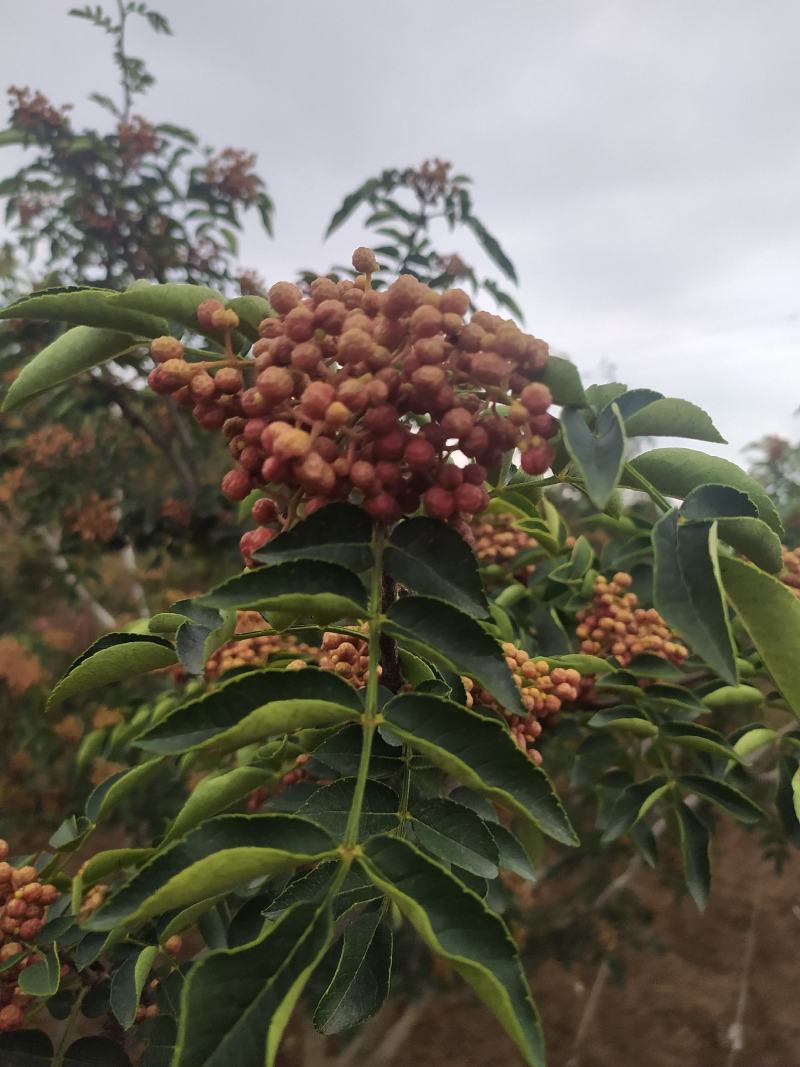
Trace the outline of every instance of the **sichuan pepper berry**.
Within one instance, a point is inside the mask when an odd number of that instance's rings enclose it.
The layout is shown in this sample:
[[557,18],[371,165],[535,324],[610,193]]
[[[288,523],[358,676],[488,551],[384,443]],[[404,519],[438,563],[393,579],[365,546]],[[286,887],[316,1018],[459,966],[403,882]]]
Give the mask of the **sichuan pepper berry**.
[[601,575],[595,581],[591,604],[577,613],[578,625],[575,632],[581,643],[581,651],[590,655],[615,657],[622,666],[627,666],[633,658],[648,652],[680,666],[689,656],[688,649],[677,639],[655,608],[646,609],[639,606],[638,596],[629,590],[633,580],[630,574],[619,572],[610,580]]
[[531,474],[543,474],[554,457],[549,441],[559,429],[548,410],[553,398],[541,379],[548,361],[547,345],[503,318],[478,310],[468,320],[470,300],[460,288],[438,293],[408,274],[400,277],[383,292],[372,291],[367,279],[379,267],[371,250],[359,248],[352,259],[359,276],[355,281],[319,277],[303,290],[290,282],[277,282],[268,293],[274,314],[259,323],[259,336],[246,360],[234,355],[231,333],[239,319],[218,301],[204,301],[197,310],[198,328],[223,335],[227,358],[205,364],[187,363],[161,338],[154,349],[158,365],[148,380],[156,392],[174,394],[204,428],[223,431],[236,467],[224,477],[223,492],[234,501],[243,500],[253,489],[268,490],[276,514],[254,516],[262,532],[243,541],[242,550],[249,565],[268,537],[330,501],[351,499],[360,504],[378,521],[388,525],[421,508],[430,516],[460,525],[484,510],[489,501],[484,486],[487,469],[497,466],[509,450],[520,449],[522,469]]

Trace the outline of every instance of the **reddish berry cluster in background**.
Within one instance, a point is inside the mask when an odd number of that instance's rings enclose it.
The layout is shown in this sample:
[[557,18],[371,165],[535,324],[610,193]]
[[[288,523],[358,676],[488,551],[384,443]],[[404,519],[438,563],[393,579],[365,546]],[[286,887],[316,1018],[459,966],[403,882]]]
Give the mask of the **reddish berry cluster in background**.
[[7,860],[9,847],[6,841],[0,839],[0,967],[15,959],[15,964],[0,973],[0,1033],[17,1029],[23,1025],[26,1010],[33,999],[18,986],[19,976],[24,968],[38,961],[41,957],[31,951],[29,943],[37,937],[45,924],[48,907],[58,898],[58,891],[54,885],[39,883],[35,868],[31,866],[14,867]]
[[361,248],[352,256],[355,269],[362,272],[353,282],[320,277],[311,282],[305,295],[294,283],[278,282],[268,292],[275,315],[260,322],[259,337],[247,359],[234,357],[229,338],[240,322],[235,312],[210,299],[197,308],[198,325],[225,338],[228,358],[214,362],[188,363],[181,343],[172,337],[156,338],[150,349],[158,364],[148,379],[155,392],[172,394],[207,429],[222,429],[237,465],[223,477],[222,490],[233,501],[242,501],[254,490],[269,491],[252,509],[259,528],[244,535],[242,547],[246,561],[289,522],[333,500],[355,499],[379,522],[391,523],[421,507],[432,517],[459,523],[482,511],[488,503],[484,480],[510,449],[520,448],[522,469],[531,474],[543,474],[554,458],[549,442],[559,427],[548,411],[553,398],[541,378],[548,361],[548,346],[507,320],[480,310],[469,317],[470,299],[458,288],[439,293],[406,274],[381,293],[370,288],[370,276],[378,267],[372,251]]
[[614,656],[622,666],[627,666],[633,658],[644,653],[654,654],[677,665],[683,664],[689,654],[688,649],[678,641],[655,608],[646,609],[638,606],[638,596],[629,591],[633,581],[630,574],[619,572],[610,581],[601,575],[595,581],[591,605],[577,612],[578,625],[575,633],[581,641],[581,650],[585,653],[600,656]]
[[560,711],[565,703],[577,701],[583,679],[576,669],[550,666],[544,659],[530,657],[527,652],[510,642],[504,642],[502,646],[505,659],[512,674],[526,712],[524,716],[513,713],[498,703],[490,694],[468,678],[461,678],[467,693],[468,707],[478,704],[492,708],[507,721],[516,744],[538,765],[543,758],[534,746],[542,731],[542,720],[547,720]]

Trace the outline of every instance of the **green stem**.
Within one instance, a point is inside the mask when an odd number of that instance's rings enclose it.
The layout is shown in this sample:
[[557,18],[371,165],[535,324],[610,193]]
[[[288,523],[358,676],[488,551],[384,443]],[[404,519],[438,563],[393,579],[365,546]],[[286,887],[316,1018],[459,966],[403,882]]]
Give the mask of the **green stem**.
[[55,1052],[51,1067],[62,1067],[64,1057],[76,1022],[78,1018],[83,1000],[89,990],[85,987],[77,996],[66,1022],[58,1047]]
[[409,745],[404,745],[402,750],[404,766],[400,800],[398,809],[400,820],[397,836],[401,837],[405,836],[408,820],[407,816],[410,796],[412,759],[413,755],[412,750]]
[[382,622],[382,605],[383,539],[376,529],[373,535],[373,565],[371,576],[368,615],[368,672],[363,723],[362,747],[352,805],[350,811],[344,841],[345,849],[352,850],[358,839],[363,801],[378,711],[378,697],[380,650],[380,638]]
[[625,473],[637,483],[636,488],[650,496],[656,505],[666,512],[671,511],[671,506],[667,500],[651,483],[632,467],[630,463],[625,463]]

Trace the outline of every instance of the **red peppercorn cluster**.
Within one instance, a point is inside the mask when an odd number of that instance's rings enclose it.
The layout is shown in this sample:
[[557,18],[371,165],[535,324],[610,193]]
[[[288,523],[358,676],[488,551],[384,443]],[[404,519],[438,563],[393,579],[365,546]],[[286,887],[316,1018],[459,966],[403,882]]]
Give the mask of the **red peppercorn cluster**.
[[239,324],[235,312],[210,299],[199,306],[197,316],[201,330],[218,332],[226,341],[227,358],[213,363],[187,363],[181,343],[170,337],[156,338],[150,349],[158,364],[148,379],[155,392],[172,394],[207,429],[221,429],[237,465],[223,479],[222,490],[231,500],[242,501],[253,489],[268,489],[271,495],[255,502],[254,517],[260,528],[244,536],[243,553],[249,557],[297,514],[309,514],[327,501],[354,498],[378,521],[389,523],[422,507],[434,518],[454,521],[480,513],[489,501],[483,486],[488,472],[509,449],[520,448],[522,468],[531,475],[545,472],[554,457],[548,441],[559,427],[548,411],[553,398],[541,378],[548,361],[548,346],[500,317],[479,310],[469,318],[469,296],[459,288],[437,293],[408,274],[399,278],[381,293],[370,288],[369,277],[378,268],[373,252],[362,247],[353,255],[353,264],[362,274],[353,281],[317,277],[304,294],[294,283],[278,282],[268,292],[275,315],[260,322],[260,337],[246,360],[233,356],[229,333]]
[[796,596],[800,597],[800,547],[794,549],[790,549],[786,546],[782,546],[783,566],[783,570],[780,576],[782,582],[788,586]]
[[542,721],[550,718],[560,711],[564,703],[573,702],[577,699],[582,678],[579,672],[571,668],[551,667],[544,659],[534,658],[511,642],[504,642],[502,648],[507,665],[511,671],[526,711],[524,716],[509,711],[497,703],[491,694],[479,687],[470,679],[462,679],[468,698],[468,705],[481,704],[492,708],[506,719],[517,746],[537,764],[541,763],[541,755],[535,748],[536,741],[542,732]]
[[[362,688],[367,685],[369,665],[368,642],[364,639],[355,639],[350,636],[336,633],[326,632],[323,638],[322,647],[318,661],[321,668],[332,672],[352,684],[354,688]],[[378,665],[378,675],[382,668]]]
[[[538,542],[518,526],[516,516],[509,512],[488,511],[473,520],[471,527],[474,539],[474,552],[481,566],[486,567],[499,567],[507,571],[511,562],[519,553],[535,548]],[[515,573],[521,572],[525,575],[531,574],[535,568],[531,564],[515,569]]]
[[591,605],[577,612],[578,625],[575,632],[581,643],[581,652],[599,656],[614,656],[622,666],[627,666],[633,658],[644,653],[654,654],[677,665],[683,663],[689,655],[688,649],[678,641],[655,608],[646,609],[638,606],[638,597],[629,590],[633,580],[629,574],[619,571],[610,581],[601,575],[595,581]]
[[[254,667],[265,664],[275,655],[315,658],[319,649],[298,640],[292,634],[269,634],[230,641],[215,652],[208,660],[205,667],[205,679],[212,682],[232,669],[245,666]],[[263,629],[265,625],[263,617],[255,611],[242,611],[237,614],[236,633],[243,633]]]
[[40,958],[29,950],[27,943],[37,937],[45,924],[48,907],[58,898],[58,891],[54,885],[39,883],[35,868],[31,866],[13,867],[7,860],[9,847],[6,841],[0,839],[0,965],[20,955],[21,960],[0,974],[0,1033],[17,1029],[23,1025],[25,1013],[32,999],[18,988],[18,979],[22,970]]

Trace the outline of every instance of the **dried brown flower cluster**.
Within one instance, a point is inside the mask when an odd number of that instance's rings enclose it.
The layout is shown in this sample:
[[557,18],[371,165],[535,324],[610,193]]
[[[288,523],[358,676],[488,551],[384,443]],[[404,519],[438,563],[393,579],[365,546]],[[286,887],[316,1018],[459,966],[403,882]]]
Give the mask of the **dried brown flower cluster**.
[[0,685],[5,684],[12,696],[18,697],[25,693],[31,686],[41,681],[43,676],[42,667],[37,657],[27,649],[14,637],[7,635],[0,638]]
[[52,467],[70,463],[95,447],[95,434],[90,430],[83,430],[75,434],[62,424],[56,423],[32,432],[25,437],[20,446],[21,456],[25,464]]
[[256,156],[239,149],[228,147],[212,156],[206,165],[205,178],[207,183],[217,189],[223,197],[247,204],[255,202],[259,189],[259,181],[254,169],[256,161]]
[[[260,528],[244,535],[243,552],[247,559],[298,514],[308,514],[330,500],[358,500],[377,521],[391,523],[423,506],[430,516],[453,521],[480,513],[489,501],[483,486],[488,472],[511,449],[520,448],[522,469],[533,475],[546,471],[553,457],[549,441],[559,426],[548,410],[553,398],[541,379],[548,360],[547,344],[519,330],[515,323],[479,310],[467,321],[470,299],[458,288],[439,294],[411,276],[401,276],[382,293],[370,289],[369,278],[378,265],[370,249],[357,249],[352,261],[361,274],[354,282],[316,278],[305,294],[291,282],[278,282],[268,293],[276,316],[263,319],[250,359],[237,359],[228,345],[227,361],[187,363],[181,343],[169,337],[155,339],[150,349],[158,364],[148,380],[155,392],[170,393],[207,429],[222,429],[237,464],[223,479],[222,490],[231,500],[242,500],[255,488],[271,493],[256,502],[253,515]],[[198,307],[198,325],[227,339],[239,323],[235,313],[213,300]],[[452,461],[456,452],[470,460],[465,466]]]
[[23,1025],[25,1013],[33,998],[22,992],[17,982],[22,969],[42,958],[30,950],[29,943],[37,937],[45,924],[48,907],[58,898],[58,891],[54,885],[39,883],[35,868],[31,866],[14,867],[7,861],[9,847],[6,841],[0,839],[0,966],[17,961],[0,973],[0,1033],[18,1029]]
[[119,519],[119,508],[115,500],[108,498],[102,498],[97,492],[91,492],[76,506],[65,509],[64,520],[67,527],[87,542],[97,541],[106,542],[116,535]]
[[8,90],[12,124],[19,129],[39,135],[67,128],[69,124],[67,113],[71,108],[69,104],[57,109],[41,91],[32,92],[29,88],[11,86]]
[[506,718],[517,746],[536,763],[541,763],[541,754],[535,749],[535,744],[542,731],[542,721],[555,715],[565,703],[571,703],[577,699],[582,678],[579,672],[571,668],[551,667],[544,659],[531,657],[526,651],[509,642],[504,642],[502,646],[506,662],[513,676],[527,714],[523,716],[511,712],[503,707],[486,691],[469,679],[462,679],[468,698],[468,705],[481,704],[492,708]]
[[577,613],[578,624],[576,631],[583,652],[591,655],[615,657],[622,666],[627,666],[633,658],[644,653],[654,654],[677,665],[683,664],[689,654],[688,649],[677,639],[655,608],[639,608],[638,596],[629,591],[633,580],[629,574],[619,571],[610,581],[601,575],[596,580],[591,604]]
[[160,145],[160,139],[151,123],[139,115],[135,115],[129,121],[120,123],[117,128],[117,133],[120,149],[120,154],[125,165],[129,167],[135,167],[146,155],[156,153]]

